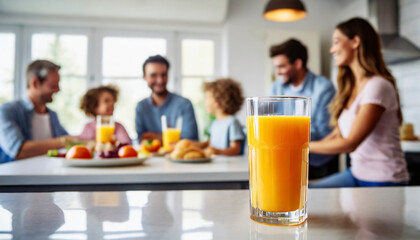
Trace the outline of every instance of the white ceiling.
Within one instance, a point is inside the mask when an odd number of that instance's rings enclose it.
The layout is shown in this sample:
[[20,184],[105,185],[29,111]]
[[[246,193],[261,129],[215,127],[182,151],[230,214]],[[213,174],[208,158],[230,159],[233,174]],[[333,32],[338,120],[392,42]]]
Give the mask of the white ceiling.
[[84,17],[126,19],[153,20],[166,21],[192,22],[221,23],[225,20],[228,7],[228,0],[0,0],[0,13],[19,14],[25,14],[49,16]]

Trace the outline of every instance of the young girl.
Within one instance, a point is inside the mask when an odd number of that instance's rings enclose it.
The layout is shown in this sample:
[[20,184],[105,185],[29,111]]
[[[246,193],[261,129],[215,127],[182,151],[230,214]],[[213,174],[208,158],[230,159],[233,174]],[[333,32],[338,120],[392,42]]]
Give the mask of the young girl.
[[337,79],[338,83],[338,91],[330,107],[331,121],[335,128],[332,133],[320,141],[310,142],[310,153],[335,154],[345,152],[350,153],[351,159],[351,168],[344,172],[333,175],[311,185],[311,187],[344,187],[367,186],[391,186],[407,184],[409,177],[400,144],[398,128],[402,121],[402,117],[395,80],[386,67],[381,52],[381,43],[378,35],[372,27],[366,20],[359,18],[353,18],[338,25],[333,35],[333,44],[330,51],[334,57],[335,63],[339,68]]
[[[88,117],[92,117],[96,118],[97,115],[113,115],[114,107],[118,97],[118,88],[110,85],[106,86],[101,86],[88,90],[82,98],[81,101],[80,107],[85,113]],[[96,120],[93,120],[85,125],[84,129],[82,133],[79,137],[80,140],[96,140]],[[119,123],[115,121],[115,130],[114,135],[119,142],[122,143],[131,144],[131,140],[124,127]]]
[[205,83],[204,87],[206,111],[215,116],[216,119],[212,122],[208,131],[210,135],[210,140],[200,144],[203,148],[207,147],[207,151],[214,154],[227,155],[239,155],[243,153],[242,144],[245,139],[240,123],[233,115],[238,111],[239,111],[244,100],[241,88],[239,84],[231,79],[218,79],[217,81]]

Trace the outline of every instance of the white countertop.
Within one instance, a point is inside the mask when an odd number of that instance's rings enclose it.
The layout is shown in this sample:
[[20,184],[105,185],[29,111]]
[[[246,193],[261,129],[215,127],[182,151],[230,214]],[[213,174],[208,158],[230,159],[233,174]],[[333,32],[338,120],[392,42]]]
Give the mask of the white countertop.
[[58,159],[41,156],[28,159],[11,162],[10,163],[0,164],[0,186],[21,185],[72,185],[95,184],[142,184],[146,183],[191,182],[211,182],[248,181],[248,161],[246,157],[242,156],[238,157],[216,156],[212,162],[189,164],[172,162],[162,157],[152,157],[148,159],[141,165],[114,167],[91,167],[87,168],[75,167],[67,167]]
[[43,239],[136,239],[181,239],[186,240],[227,239],[231,240],[242,239],[264,240],[285,239],[301,240],[306,239],[382,239],[420,239],[420,187],[390,187],[380,188],[310,189],[308,202],[309,216],[307,223],[297,227],[282,227],[263,225],[250,220],[249,215],[248,190],[189,191],[139,191],[117,192],[70,192],[48,193],[0,193],[0,239]]
[[401,141],[401,145],[403,152],[411,152],[420,153],[420,140],[415,140],[417,141]]

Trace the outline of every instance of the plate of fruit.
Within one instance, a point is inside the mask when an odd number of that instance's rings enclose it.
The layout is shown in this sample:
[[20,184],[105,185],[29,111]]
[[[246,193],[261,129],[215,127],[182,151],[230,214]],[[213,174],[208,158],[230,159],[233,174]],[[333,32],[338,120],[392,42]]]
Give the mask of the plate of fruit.
[[139,155],[137,151],[130,145],[122,144],[118,144],[111,148],[107,147],[99,146],[99,148],[97,143],[96,147],[96,151],[92,155],[92,149],[89,149],[89,146],[79,145],[72,146],[66,153],[62,153],[58,150],[49,150],[47,156],[58,158],[62,160],[63,164],[67,166],[80,167],[108,167],[112,166],[135,165],[142,164],[147,158],[147,156]]
[[140,146],[139,154],[149,156],[147,155],[158,156],[164,156],[166,152],[164,148],[163,148],[160,140],[156,139],[152,140],[142,140]]

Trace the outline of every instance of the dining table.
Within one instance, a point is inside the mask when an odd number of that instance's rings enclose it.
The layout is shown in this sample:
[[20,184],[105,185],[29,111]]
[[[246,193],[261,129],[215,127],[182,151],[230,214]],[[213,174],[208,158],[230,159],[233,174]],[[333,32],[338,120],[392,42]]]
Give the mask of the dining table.
[[371,239],[385,240],[390,239],[420,239],[420,187],[388,187],[372,188],[348,188],[308,189],[308,219],[304,224],[296,226],[276,226],[257,223],[250,219],[249,200],[249,190],[204,190],[158,191],[135,190],[131,191],[92,191],[0,193],[0,239],[143,239],[156,240],[160,239],[207,240],[213,239],[224,240],[238,239],[265,240],[293,240],[320,239],[324,240]]
[[174,162],[162,156],[150,156],[141,164],[122,166],[94,167],[77,167],[65,165],[65,158],[52,158],[45,156],[41,156],[0,164],[0,192],[48,191],[61,191],[126,190],[176,190],[199,189],[247,189],[249,178],[247,157],[243,156],[213,156],[210,162],[198,163],[184,163]]
[[[229,156],[217,155],[213,157],[210,162],[196,163],[182,163],[170,161],[167,157],[150,155],[143,164],[123,166],[95,167],[75,167],[64,165],[64,159],[41,156],[0,164],[0,192],[80,191],[139,190],[188,190],[211,189],[248,189],[249,181],[248,159],[247,155],[239,156]],[[410,185],[420,185],[420,141],[402,141],[402,148],[405,153],[411,178]]]

